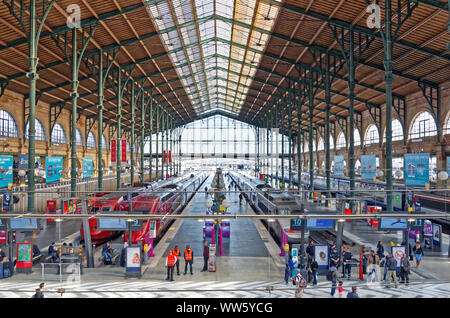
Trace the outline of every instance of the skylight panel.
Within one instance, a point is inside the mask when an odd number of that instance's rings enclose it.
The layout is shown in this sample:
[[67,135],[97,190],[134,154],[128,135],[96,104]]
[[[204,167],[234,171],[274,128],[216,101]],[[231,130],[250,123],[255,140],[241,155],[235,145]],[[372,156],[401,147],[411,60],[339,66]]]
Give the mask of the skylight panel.
[[223,17],[231,19],[233,18],[233,13],[234,5],[233,1],[227,0],[216,0],[216,9],[217,15],[223,16]]
[[195,0],[196,10],[198,19],[199,18],[204,18],[204,17],[212,15],[214,10],[214,2],[210,0]]

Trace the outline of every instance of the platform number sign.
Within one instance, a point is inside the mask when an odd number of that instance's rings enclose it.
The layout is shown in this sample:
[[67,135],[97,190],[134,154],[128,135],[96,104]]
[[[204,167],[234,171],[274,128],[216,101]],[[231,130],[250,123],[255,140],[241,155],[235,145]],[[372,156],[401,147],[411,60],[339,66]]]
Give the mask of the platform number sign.
[[305,222],[301,219],[291,219],[290,222],[290,230],[295,231],[302,231],[304,228],[304,224]]
[[410,223],[410,230],[413,231],[423,231],[424,229],[424,220],[422,219],[415,219],[414,221]]

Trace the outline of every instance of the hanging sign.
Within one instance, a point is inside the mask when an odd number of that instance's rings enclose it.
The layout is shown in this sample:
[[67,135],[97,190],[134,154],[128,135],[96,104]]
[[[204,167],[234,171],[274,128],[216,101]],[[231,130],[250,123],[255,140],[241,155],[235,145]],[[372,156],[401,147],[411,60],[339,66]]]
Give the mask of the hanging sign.
[[430,156],[428,152],[423,154],[405,154],[404,157],[405,184],[407,186],[425,186],[429,181],[429,160]]
[[29,155],[27,154],[19,154],[18,161],[18,168],[21,169],[27,169],[28,167],[28,161]]
[[334,175],[337,176],[341,176],[343,175],[344,167],[344,156],[334,156]]
[[13,184],[13,157],[11,156],[0,156],[0,188],[6,188]]
[[364,179],[368,179],[373,180],[374,177],[376,177],[376,155],[364,155],[362,156],[361,157],[361,178]]
[[91,158],[82,158],[83,169],[83,173],[82,177],[83,179],[92,177],[93,171],[93,159]]
[[110,149],[111,157],[111,163],[115,163],[116,161],[116,155],[117,157],[116,151],[117,147],[116,149],[116,141],[115,139],[111,139],[111,151]]
[[173,162],[172,161],[172,156],[171,151],[170,149],[168,154],[169,158],[169,163]]
[[166,152],[167,151],[163,150],[163,161],[165,164],[166,160]]
[[56,182],[61,180],[62,176],[63,166],[63,158],[61,157],[46,157],[46,183]]
[[121,152],[122,156],[121,161],[123,162],[127,162],[127,141],[124,139],[122,139],[121,142]]

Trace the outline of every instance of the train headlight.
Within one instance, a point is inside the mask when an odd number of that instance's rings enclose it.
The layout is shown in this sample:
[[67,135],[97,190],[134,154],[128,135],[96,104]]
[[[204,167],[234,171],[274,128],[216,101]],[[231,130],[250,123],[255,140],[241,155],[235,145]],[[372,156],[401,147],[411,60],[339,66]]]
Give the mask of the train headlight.
[[271,218],[270,217],[267,221],[270,223],[275,222],[275,219]]
[[438,179],[442,181],[444,181],[448,179],[448,173],[445,171],[440,171],[438,174]]
[[341,222],[345,222],[345,219],[338,219],[337,221],[343,223]]

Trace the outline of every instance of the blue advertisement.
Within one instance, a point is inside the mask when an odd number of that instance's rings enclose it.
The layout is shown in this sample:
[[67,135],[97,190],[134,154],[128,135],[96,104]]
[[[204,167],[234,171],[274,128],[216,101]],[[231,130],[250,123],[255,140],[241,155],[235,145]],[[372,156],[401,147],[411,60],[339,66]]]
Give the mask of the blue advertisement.
[[20,154],[18,158],[18,168],[21,169],[27,169],[28,167],[28,161],[29,155],[27,154]]
[[334,229],[335,226],[334,221],[333,219],[307,219],[307,229],[312,230],[317,230]]
[[364,179],[370,179],[372,180],[375,176],[376,178],[376,155],[364,155],[362,156],[361,157],[361,178]]
[[430,156],[428,152],[424,154],[405,154],[404,157],[405,182],[405,186],[425,186],[425,184],[429,182],[429,164]]
[[37,219],[35,218],[12,218],[8,221],[10,221],[10,229],[13,230],[20,230],[27,231],[25,230],[33,231],[38,229]]
[[379,230],[408,230],[408,223],[407,219],[395,218],[381,218],[379,222]]
[[83,167],[83,172],[82,177],[83,179],[92,177],[93,171],[93,159],[91,158],[83,158],[83,163],[82,161]]
[[447,156],[446,159],[447,169],[447,173],[450,177],[450,157]]
[[10,183],[12,186],[13,180],[13,157],[11,156],[0,156],[0,188],[7,188]]
[[334,175],[337,176],[341,176],[343,175],[344,167],[344,156],[334,156]]
[[47,157],[46,160],[46,183],[49,183],[58,181],[62,178],[63,164],[63,158],[61,157]]

